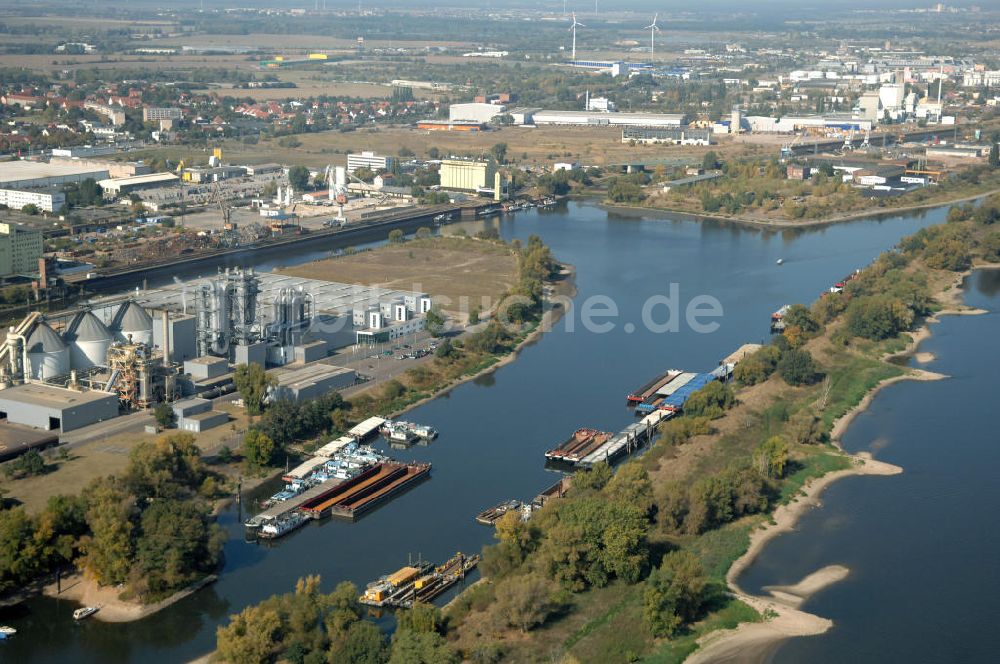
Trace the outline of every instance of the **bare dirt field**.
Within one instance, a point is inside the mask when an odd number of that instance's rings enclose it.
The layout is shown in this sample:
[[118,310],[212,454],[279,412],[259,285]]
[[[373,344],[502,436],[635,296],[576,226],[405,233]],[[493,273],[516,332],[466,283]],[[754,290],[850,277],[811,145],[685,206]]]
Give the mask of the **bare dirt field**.
[[482,302],[495,303],[501,294],[515,283],[517,259],[501,246],[469,238],[431,238],[382,247],[369,252],[317,261],[281,271],[294,276],[348,283],[383,286],[389,288],[427,292],[448,312],[460,312],[463,308],[460,303],[466,301],[472,306],[488,309]]

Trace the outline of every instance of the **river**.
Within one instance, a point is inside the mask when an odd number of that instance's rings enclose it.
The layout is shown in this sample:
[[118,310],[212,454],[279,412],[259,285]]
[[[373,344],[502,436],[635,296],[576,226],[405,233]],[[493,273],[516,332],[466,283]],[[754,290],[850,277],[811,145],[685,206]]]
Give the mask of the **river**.
[[[573,203],[552,210],[519,212],[515,218],[458,223],[470,233],[491,224],[507,239],[539,234],[559,259],[577,266],[577,306],[557,327],[523,350],[517,361],[413,410],[407,419],[435,426],[442,434],[430,446],[392,452],[398,458],[433,462],[432,478],[354,524],[331,521],[312,524],[270,547],[243,542],[242,516],[235,506],[219,518],[231,537],[225,546],[226,565],[217,583],[147,619],[127,624],[109,624],[94,620],[75,625],[70,616],[73,603],[36,597],[2,619],[20,629],[17,637],[0,645],[0,657],[9,662],[176,662],[192,659],[213,649],[216,628],[233,613],[272,594],[290,591],[299,576],[321,573],[326,589],[345,578],[361,585],[406,563],[408,553],[439,562],[459,550],[472,553],[491,541],[492,531],[473,522],[476,513],[507,498],[529,499],[558,478],[544,467],[543,452],[583,425],[616,431],[633,420],[623,401],[626,393],[667,367],[707,371],[742,343],[767,340],[769,314],[786,302],[811,301],[833,283],[920,227],[944,221],[944,210],[800,230],[764,230],[725,223],[678,220],[652,213],[607,211],[587,203]],[[699,333],[682,323],[677,332],[652,332],[640,323],[643,304],[653,295],[668,295],[675,283],[682,307],[701,294],[716,298],[724,313],[714,333]],[[581,304],[596,296],[607,296],[620,312],[611,330],[602,334],[584,331],[580,318]],[[314,259],[318,253],[302,251],[255,266],[262,269]],[[662,323],[666,309],[660,308],[655,318]]]
[[920,348],[937,356],[926,368],[950,376],[945,381],[896,383],[877,394],[869,408],[852,422],[842,441],[849,452],[868,450],[877,458],[903,467],[903,474],[890,477],[849,477],[833,484],[822,496],[822,507],[808,513],[793,532],[773,540],[738,580],[746,592],[761,593],[764,586],[793,583],[820,567],[837,563],[851,569],[848,578],[816,594],[801,608],[834,621],[833,629],[820,636],[792,640],[777,647],[772,662],[911,662],[932,663],[997,661],[1000,639],[995,623],[1000,611],[1000,575],[996,563],[1000,534],[995,526],[1000,507],[998,474],[1000,450],[991,403],[1000,385],[1000,356],[995,345],[1000,336],[1000,270],[983,270],[966,279],[965,303],[991,312],[987,315],[944,317]]

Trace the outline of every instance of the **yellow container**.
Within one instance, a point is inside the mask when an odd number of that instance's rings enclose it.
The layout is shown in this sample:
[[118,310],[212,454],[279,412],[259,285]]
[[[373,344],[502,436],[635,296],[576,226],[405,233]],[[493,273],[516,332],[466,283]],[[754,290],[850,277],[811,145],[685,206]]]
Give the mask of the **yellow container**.
[[388,581],[394,586],[398,586],[411,581],[421,572],[417,568],[406,566],[388,577]]

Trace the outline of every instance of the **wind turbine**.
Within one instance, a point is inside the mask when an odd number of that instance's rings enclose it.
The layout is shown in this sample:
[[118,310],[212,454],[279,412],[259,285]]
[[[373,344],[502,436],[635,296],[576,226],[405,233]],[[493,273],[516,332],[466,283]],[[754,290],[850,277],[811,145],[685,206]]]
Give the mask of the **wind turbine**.
[[582,23],[577,22],[575,11],[572,15],[572,24],[570,30],[572,33],[572,54],[571,59],[574,60],[576,59],[576,33],[578,27],[585,27]]
[[652,58],[655,47],[655,33],[660,31],[660,29],[657,25],[658,13],[654,15],[654,18],[651,24],[645,27],[645,29],[650,29],[651,36],[651,40],[650,53]]

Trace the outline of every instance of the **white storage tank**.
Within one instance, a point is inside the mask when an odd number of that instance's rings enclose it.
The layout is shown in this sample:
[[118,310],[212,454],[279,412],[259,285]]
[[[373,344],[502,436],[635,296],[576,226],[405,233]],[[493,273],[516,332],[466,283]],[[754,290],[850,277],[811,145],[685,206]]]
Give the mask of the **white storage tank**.
[[78,315],[65,334],[65,340],[70,344],[70,364],[73,369],[81,370],[96,366],[107,366],[107,357],[108,351],[113,341],[113,336],[108,328],[91,312],[85,312]]
[[27,338],[27,357],[30,368],[29,374],[32,379],[45,379],[61,375],[67,375],[70,371],[70,350],[61,338],[48,324],[41,321]]
[[134,302],[126,302],[115,316],[117,337],[121,342],[128,342],[131,337],[131,343],[141,343],[152,346],[153,342],[153,320],[149,313],[138,304]]

